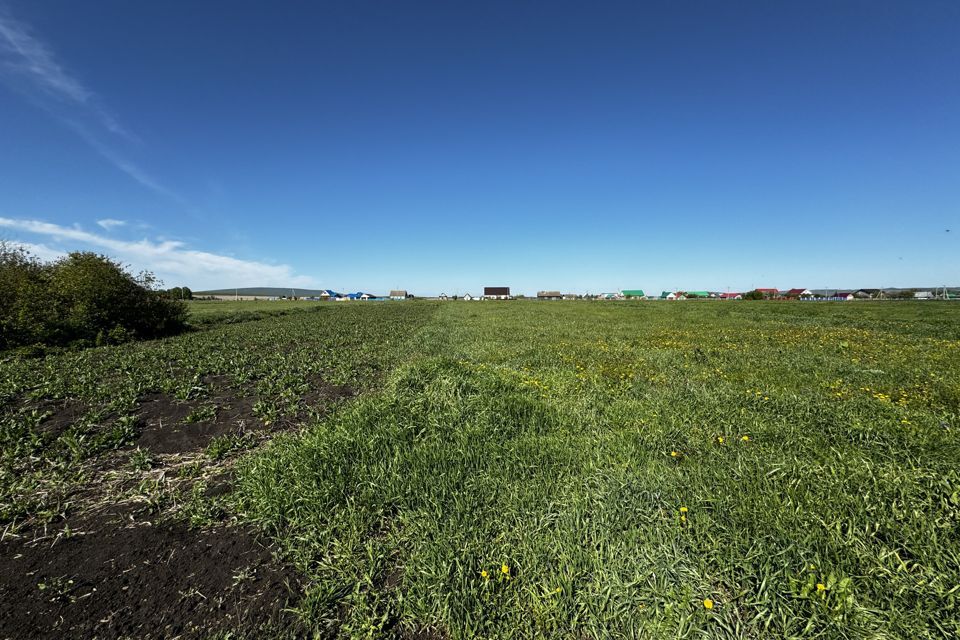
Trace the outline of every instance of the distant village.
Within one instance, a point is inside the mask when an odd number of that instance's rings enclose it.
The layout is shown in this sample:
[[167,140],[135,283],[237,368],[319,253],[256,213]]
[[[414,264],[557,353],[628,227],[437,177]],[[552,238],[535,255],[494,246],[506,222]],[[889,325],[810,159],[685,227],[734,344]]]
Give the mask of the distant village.
[[492,286],[483,288],[482,293],[468,293],[449,295],[442,293],[437,296],[417,296],[405,290],[391,290],[388,295],[378,295],[367,292],[342,293],[330,289],[320,290],[309,290],[261,288],[251,288],[197,292],[194,297],[205,299],[232,300],[275,300],[348,301],[407,300],[417,298],[473,301],[496,300],[533,299],[548,301],[555,300],[660,300],[675,301],[696,299],[707,300],[786,300],[809,301],[900,300],[960,300],[960,288],[943,287],[926,289],[866,289],[848,290],[796,288],[787,290],[779,290],[775,288],[760,288],[745,292],[722,292],[701,290],[691,291],[663,291],[659,294],[648,295],[643,289],[631,289],[593,294],[563,293],[559,291],[540,290],[535,297],[512,294],[510,287]]

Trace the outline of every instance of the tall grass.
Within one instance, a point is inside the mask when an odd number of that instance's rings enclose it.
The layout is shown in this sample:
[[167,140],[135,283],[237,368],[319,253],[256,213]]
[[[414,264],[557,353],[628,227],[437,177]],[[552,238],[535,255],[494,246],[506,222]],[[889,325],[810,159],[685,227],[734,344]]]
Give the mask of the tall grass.
[[298,437],[283,438],[241,465],[236,509],[263,525],[311,580],[301,613],[319,631],[355,637],[386,637],[428,631],[455,638],[486,637],[953,637],[960,633],[960,494],[958,309],[944,305],[842,306],[747,304],[449,304],[409,339],[412,356],[390,373],[383,390],[360,398]]

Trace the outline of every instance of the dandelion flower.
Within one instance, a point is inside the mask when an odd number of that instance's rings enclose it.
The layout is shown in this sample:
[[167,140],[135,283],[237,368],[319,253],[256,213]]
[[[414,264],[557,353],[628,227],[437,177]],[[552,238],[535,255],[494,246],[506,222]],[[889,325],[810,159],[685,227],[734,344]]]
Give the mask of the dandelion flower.
[[484,569],[485,570],[481,570],[480,574],[483,579],[489,579],[489,575],[488,571]]
[[713,608],[714,604],[714,602],[709,598],[703,600],[703,604],[704,608],[708,609],[708,610]]
[[670,455],[673,457],[679,457],[679,455],[680,455],[678,451],[673,450]]
[[506,564],[502,564],[501,569],[501,574],[507,577],[511,576],[510,575],[510,567]]
[[825,585],[822,583],[817,583],[816,587],[818,592],[819,593],[823,593],[826,589]]
[[740,439],[744,442],[748,442],[750,441],[750,437],[747,435],[743,435]]
[[684,506],[681,506],[679,510],[682,513],[687,513],[688,511],[688,507]]
[[718,439],[718,443],[722,444],[726,441],[725,440],[724,436],[718,436],[717,441]]

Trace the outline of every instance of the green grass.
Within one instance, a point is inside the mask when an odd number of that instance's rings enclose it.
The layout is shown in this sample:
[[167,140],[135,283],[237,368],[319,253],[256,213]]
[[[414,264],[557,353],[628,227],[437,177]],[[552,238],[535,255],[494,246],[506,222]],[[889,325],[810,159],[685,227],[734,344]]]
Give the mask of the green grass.
[[302,608],[312,623],[345,635],[388,635],[429,626],[450,637],[949,637],[960,631],[957,612],[960,496],[957,442],[960,358],[956,330],[960,307],[800,305],[515,303],[507,304],[449,304],[419,333],[417,354],[392,372],[383,392],[365,397],[302,437],[281,439],[243,465],[237,509],[271,531],[314,582]]
[[304,312],[314,312],[334,304],[329,302],[281,300],[272,301],[266,300],[232,301],[220,300],[192,300],[187,302],[189,314],[189,323],[195,327],[205,327],[221,324],[232,324]]
[[[744,302],[516,303],[320,304],[317,311],[214,327],[178,338],[0,365],[0,398],[5,398],[0,514],[6,521],[57,507],[29,502],[29,490],[50,467],[69,485],[74,457],[91,456],[123,439],[123,432],[73,444],[45,439],[24,399],[80,397],[91,409],[72,436],[82,438],[98,415],[125,410],[144,392],[161,391],[182,397],[203,397],[203,374],[229,375],[236,385],[254,384],[273,414],[291,413],[311,374],[364,390],[361,396],[237,461],[237,490],[214,505],[258,526],[309,579],[299,611],[318,633],[344,637],[397,637],[427,629],[449,638],[694,638],[699,637],[940,638],[960,635],[960,306],[947,303],[748,303]],[[216,457],[244,449],[223,439],[207,454]],[[197,493],[189,514],[201,522],[208,507]]]

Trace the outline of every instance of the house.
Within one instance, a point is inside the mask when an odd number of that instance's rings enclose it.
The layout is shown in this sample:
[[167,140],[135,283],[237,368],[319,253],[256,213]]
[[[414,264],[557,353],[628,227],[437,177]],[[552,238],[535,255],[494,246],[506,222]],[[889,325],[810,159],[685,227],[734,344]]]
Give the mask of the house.
[[441,293],[438,297],[438,299],[444,301],[448,300],[448,298],[447,294],[443,293]]
[[765,299],[769,299],[778,297],[779,291],[775,288],[757,288],[756,291],[762,294]]
[[471,293],[467,293],[463,295],[462,299],[466,301],[471,301],[476,300],[479,298],[469,294]]
[[725,293],[720,293],[718,297],[722,300],[742,300],[742,293],[727,292]]
[[916,300],[926,300],[935,299],[934,294],[930,291],[916,291],[913,297]]
[[368,293],[360,293],[360,299],[363,300],[374,300],[378,299],[378,296]]
[[403,300],[413,296],[409,296],[406,290],[391,290],[388,297],[392,300]]
[[558,291],[538,291],[537,295],[537,299],[542,300],[559,300],[562,298],[562,294]]
[[784,297],[797,299],[804,298],[809,298],[813,297],[813,292],[807,289],[803,288],[796,288],[788,290],[784,293]]
[[564,300],[576,300],[580,298],[581,297],[577,294],[573,293],[567,293],[562,296]]
[[850,292],[843,292],[839,291],[834,293],[834,295],[829,298],[830,300],[849,301],[854,300],[855,298],[854,294]]
[[621,293],[624,298],[629,299],[646,299],[645,291],[637,289],[639,290],[622,290]]
[[321,291],[319,296],[321,300],[325,300],[341,298],[342,294],[330,289],[326,289]]
[[685,294],[687,298],[701,298],[705,299],[711,297],[711,294],[707,291],[690,291]]
[[660,296],[660,299],[667,300],[675,300],[677,299],[677,295],[673,292],[663,291]]
[[877,298],[881,297],[882,291],[879,289],[861,289],[854,292],[854,296],[859,299],[866,299]]
[[484,291],[483,298],[489,300],[508,300],[512,298],[509,287],[484,287]]

